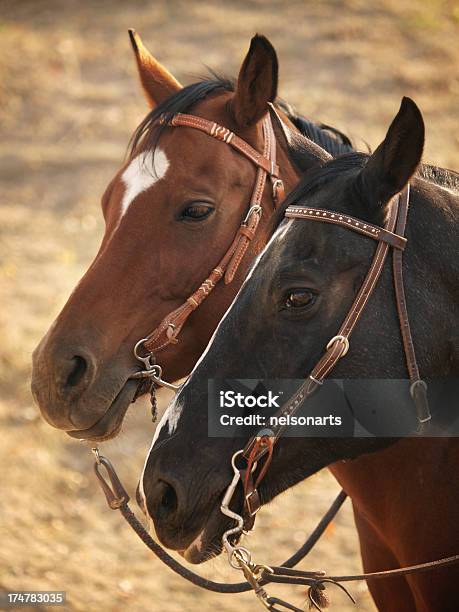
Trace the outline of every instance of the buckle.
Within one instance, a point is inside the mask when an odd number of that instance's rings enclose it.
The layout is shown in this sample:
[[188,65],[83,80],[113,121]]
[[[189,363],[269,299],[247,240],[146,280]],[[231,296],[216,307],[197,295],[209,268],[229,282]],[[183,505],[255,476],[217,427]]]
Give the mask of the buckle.
[[347,337],[342,335],[336,335],[329,341],[326,347],[327,350],[330,349],[335,342],[340,342],[343,344],[344,348],[340,356],[340,357],[344,357],[347,353],[349,349],[349,341]]
[[263,211],[261,205],[254,205],[249,208],[249,209],[245,218],[242,223],[242,225],[247,225],[250,218],[253,213],[257,214],[261,217]]
[[[245,500],[249,515],[251,517],[255,516],[261,507],[260,501],[257,489],[254,489],[245,496]],[[256,496],[254,503],[251,500],[254,495]],[[252,502],[254,504],[252,507]]]
[[410,386],[409,391],[416,408],[418,420],[421,426],[431,420],[432,418],[427,397],[427,384],[424,380],[420,379],[413,382]]

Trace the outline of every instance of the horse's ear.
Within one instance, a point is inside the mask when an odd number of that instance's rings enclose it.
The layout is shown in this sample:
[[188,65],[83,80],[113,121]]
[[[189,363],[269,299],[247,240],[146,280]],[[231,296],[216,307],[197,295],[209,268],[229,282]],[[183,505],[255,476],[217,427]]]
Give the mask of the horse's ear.
[[241,128],[254,124],[267,112],[269,102],[273,102],[277,96],[278,74],[278,62],[276,52],[267,38],[256,34],[251,41],[249,50],[241,67],[233,100],[233,111],[236,122]]
[[425,131],[422,115],[416,104],[409,98],[403,97],[399,111],[391,124],[384,140],[369,159],[359,177],[361,195],[372,204],[376,204],[380,207],[385,205],[393,196],[404,188],[416,170],[421,160],[423,151]]
[[333,159],[333,157],[324,149],[298,132],[289,131],[286,135],[289,148],[292,158],[299,170],[305,173],[319,165],[321,165]]
[[135,55],[141,83],[147,99],[148,104],[153,108],[166,98],[180,90],[182,86],[168,70],[153,57],[143,44],[138,34],[133,29],[129,29],[129,34],[132,47]]

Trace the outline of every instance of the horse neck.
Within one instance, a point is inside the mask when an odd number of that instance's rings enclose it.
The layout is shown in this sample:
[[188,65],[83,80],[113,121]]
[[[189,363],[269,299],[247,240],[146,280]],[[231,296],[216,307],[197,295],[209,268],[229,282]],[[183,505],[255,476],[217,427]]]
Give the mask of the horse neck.
[[408,309],[415,347],[417,353],[422,377],[433,378],[450,376],[459,370],[459,363],[454,364],[451,354],[452,341],[457,334],[455,323],[459,314],[458,286],[459,268],[459,255],[457,243],[457,227],[459,220],[459,196],[423,179],[415,178],[412,182],[412,186],[406,234],[408,239],[407,247],[403,258],[404,280]]
[[[453,253],[453,249],[457,250],[457,226],[459,222],[459,192],[440,183],[425,179],[421,176],[413,178],[412,185],[407,230],[408,241],[414,246],[409,250],[415,251],[419,258],[429,263],[429,268],[433,264],[441,265],[444,270],[450,268],[453,274],[459,272],[459,265],[457,253]],[[409,252],[407,248],[407,258]]]
[[[452,541],[457,548],[457,509],[459,505],[459,488],[450,485],[459,460],[459,438],[407,438],[399,441],[387,449],[349,461],[342,461],[331,466],[330,470],[343,488],[351,497],[355,511],[364,516],[383,542],[393,551],[401,562],[409,561],[414,555],[426,561],[432,558],[432,553],[438,549],[441,556],[447,553]],[[421,525],[423,531],[421,540],[416,535]]]
[[[451,479],[459,460],[459,438],[438,437],[434,438],[408,438],[397,441],[390,447],[352,460],[335,463],[329,469],[352,499],[355,512],[364,517],[380,540],[392,551],[401,565],[415,561],[424,561],[455,553],[458,544],[457,531],[457,509],[459,505],[459,488],[452,485]],[[437,277],[451,275],[457,296],[458,257],[451,250],[458,247],[454,229],[459,221],[459,197],[454,193],[444,193],[441,187],[425,180],[414,179],[411,200],[407,234],[412,248],[407,248],[405,258],[405,281],[410,290],[406,292],[409,311],[417,313],[411,319],[415,332],[414,339],[425,338],[417,330],[425,328],[427,323],[419,310],[419,294],[420,282],[427,291],[435,291],[435,295],[429,297],[431,308],[429,320],[435,320],[436,313],[454,321],[454,301],[446,302],[451,294],[447,283]],[[442,337],[440,332],[434,329],[429,334],[435,343],[449,340],[449,335]],[[438,288],[445,286],[445,290],[438,296]],[[448,370],[444,363],[443,375]],[[422,525],[422,538],[418,537]]]

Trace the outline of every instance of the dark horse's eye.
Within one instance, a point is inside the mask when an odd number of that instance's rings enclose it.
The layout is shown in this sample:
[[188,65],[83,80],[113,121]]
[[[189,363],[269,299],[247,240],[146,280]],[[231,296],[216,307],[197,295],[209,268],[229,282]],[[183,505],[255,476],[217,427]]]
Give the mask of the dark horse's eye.
[[295,309],[304,309],[312,306],[315,302],[317,297],[316,293],[308,289],[302,288],[290,289],[285,295],[284,304],[284,308]]
[[209,216],[214,210],[214,208],[206,203],[196,202],[186,206],[181,213],[180,218],[182,220],[199,221],[203,220]]

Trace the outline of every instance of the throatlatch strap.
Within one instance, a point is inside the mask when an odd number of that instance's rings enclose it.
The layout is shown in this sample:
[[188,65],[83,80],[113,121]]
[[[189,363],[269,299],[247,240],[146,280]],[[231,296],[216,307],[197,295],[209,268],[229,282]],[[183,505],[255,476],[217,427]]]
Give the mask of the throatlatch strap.
[[[409,374],[410,382],[410,392],[416,408],[418,420],[420,424],[420,430],[431,419],[431,415],[427,395],[427,384],[421,378],[417,362],[406,303],[403,278],[403,255],[401,251],[394,250],[393,255],[393,273],[394,287],[401,334],[404,348],[407,369]],[[396,233],[400,235],[405,235],[406,226],[409,203],[409,186],[401,195],[402,201],[402,205],[398,216],[396,228]]]

